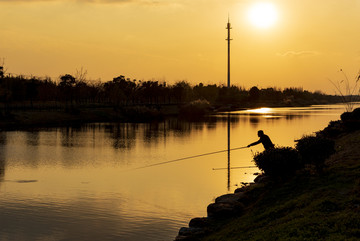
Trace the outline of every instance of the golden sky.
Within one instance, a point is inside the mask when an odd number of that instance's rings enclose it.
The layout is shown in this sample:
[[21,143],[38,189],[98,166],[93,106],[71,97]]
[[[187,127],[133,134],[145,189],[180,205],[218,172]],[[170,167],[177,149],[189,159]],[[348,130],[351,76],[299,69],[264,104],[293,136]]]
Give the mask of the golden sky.
[[[57,77],[62,74],[72,74],[83,67],[88,73],[88,78],[107,81],[119,75],[144,80],[154,79],[170,83],[185,80],[192,84],[200,83],[227,84],[227,60],[226,25],[229,14],[232,26],[231,59],[231,83],[248,88],[256,85],[260,88],[273,87],[301,87],[312,91],[319,90],[332,94],[336,91],[328,79],[335,81],[343,79],[341,68],[351,81],[360,69],[360,0],[275,0],[271,1],[243,0],[0,0],[0,58],[4,59],[7,72],[17,74]],[[252,6],[259,2],[267,2],[276,9],[276,22],[271,26],[262,29],[253,25],[247,17]]]

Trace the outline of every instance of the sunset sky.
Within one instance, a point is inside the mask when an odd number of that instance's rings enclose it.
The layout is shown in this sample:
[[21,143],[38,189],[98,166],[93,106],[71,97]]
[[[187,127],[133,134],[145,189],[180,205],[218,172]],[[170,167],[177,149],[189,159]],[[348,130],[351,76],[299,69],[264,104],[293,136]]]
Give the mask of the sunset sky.
[[[246,0],[0,0],[0,56],[8,73],[40,76],[49,76],[55,79],[60,75],[68,73],[73,74],[81,68],[87,70],[89,79],[107,81],[119,75],[137,79],[166,81],[171,84],[184,79],[192,84],[226,84],[227,44],[225,40],[227,36],[226,24],[229,16],[232,25],[231,60],[231,84],[248,88],[256,85],[260,88],[273,87],[302,87],[307,90],[319,90],[331,94],[335,91],[329,80],[340,81],[345,72],[352,81],[360,68],[360,0],[278,0],[268,1]],[[261,12],[262,17],[254,13],[249,17],[252,7],[260,2],[265,6],[271,6],[272,12]],[[262,19],[269,14],[271,19]],[[268,27],[264,22],[271,21]]]

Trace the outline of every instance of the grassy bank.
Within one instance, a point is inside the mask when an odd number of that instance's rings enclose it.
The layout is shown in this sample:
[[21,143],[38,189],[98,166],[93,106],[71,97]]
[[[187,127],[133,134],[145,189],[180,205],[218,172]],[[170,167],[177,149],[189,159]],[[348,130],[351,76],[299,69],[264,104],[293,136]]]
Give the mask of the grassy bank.
[[177,106],[165,106],[159,109],[159,108],[139,106],[115,108],[111,106],[85,106],[87,107],[70,108],[66,110],[64,109],[21,109],[13,110],[8,114],[4,115],[0,115],[0,130],[6,130],[23,129],[35,127],[49,127],[68,126],[87,123],[104,122],[145,122],[162,119],[166,116],[177,115],[179,111]]
[[248,190],[248,195],[252,196],[251,201],[244,210],[243,215],[219,222],[211,228],[216,231],[202,240],[210,241],[231,240],[237,241],[242,240],[360,240],[360,130],[338,132],[335,139],[336,153],[326,161],[326,168],[322,174],[316,174],[306,171],[301,172],[291,179],[285,182],[266,182],[255,185]]

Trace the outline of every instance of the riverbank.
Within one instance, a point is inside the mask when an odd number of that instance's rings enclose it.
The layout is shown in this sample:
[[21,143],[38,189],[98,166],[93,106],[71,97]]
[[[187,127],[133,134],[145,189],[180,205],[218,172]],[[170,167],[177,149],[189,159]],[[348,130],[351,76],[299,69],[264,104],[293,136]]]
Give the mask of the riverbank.
[[344,115],[343,121],[332,122],[321,133],[334,140],[336,151],[326,162],[326,167],[321,175],[310,169],[306,169],[299,172],[292,179],[281,182],[262,176],[255,179],[255,183],[236,190],[234,194],[227,194],[216,199],[214,203],[207,206],[208,217],[202,218],[195,218],[190,221],[189,227],[180,229],[179,235],[175,240],[203,240],[207,241],[228,240],[341,240],[360,240],[360,234],[360,151],[359,147],[360,141],[359,119],[355,120]]
[[8,114],[1,116],[0,114],[0,130],[12,130],[34,128],[68,126],[79,125],[87,123],[116,122],[143,122],[163,119],[166,116],[177,115],[179,111],[177,106],[165,106],[161,108],[152,107],[138,106],[123,108],[115,108],[112,106],[85,106],[87,107],[82,107],[63,109],[64,108],[52,109],[14,109]]
[[147,122],[161,120],[169,116],[178,117],[192,121],[197,120],[203,120],[205,116],[220,112],[241,110],[250,108],[269,107],[298,107],[309,106],[313,104],[333,104],[332,102],[318,103],[309,103],[305,102],[293,103],[289,105],[282,103],[254,103],[243,106],[224,105],[214,106],[210,106],[208,102],[197,101],[186,105],[141,105],[117,107],[102,105],[77,105],[76,107],[54,106],[42,106],[37,107],[36,104],[32,106],[14,105],[9,112],[0,109],[0,130],[14,130],[31,128],[54,127],[76,125],[87,123],[114,122]]

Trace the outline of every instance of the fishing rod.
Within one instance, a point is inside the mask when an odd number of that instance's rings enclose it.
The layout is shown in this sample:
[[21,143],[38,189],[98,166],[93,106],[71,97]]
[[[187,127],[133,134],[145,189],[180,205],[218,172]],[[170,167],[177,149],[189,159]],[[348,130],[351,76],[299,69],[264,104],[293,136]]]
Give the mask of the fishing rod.
[[257,166],[243,166],[241,167],[237,167],[223,168],[214,168],[211,170],[219,170],[234,169],[238,169],[253,168],[257,168]]
[[229,149],[218,151],[201,154],[197,155],[191,156],[186,157],[172,160],[168,161],[151,164],[144,166],[136,168],[131,169],[131,170],[135,170],[142,169],[150,167],[162,165],[166,164],[180,161],[195,158],[210,155],[217,154],[219,153],[231,151],[238,150],[246,148],[249,148],[246,146],[242,147],[241,147]]

